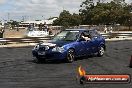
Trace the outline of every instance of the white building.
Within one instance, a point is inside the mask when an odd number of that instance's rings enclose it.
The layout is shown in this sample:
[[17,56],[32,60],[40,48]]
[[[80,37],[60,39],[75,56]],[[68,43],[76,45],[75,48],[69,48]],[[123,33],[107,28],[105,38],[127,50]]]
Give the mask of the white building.
[[54,18],[50,20],[46,20],[34,21],[28,21],[22,22],[18,25],[21,27],[28,27],[29,25],[30,24],[34,24],[37,28],[38,26],[38,25],[42,23],[43,24],[46,22],[47,25],[52,25],[54,20],[58,19],[56,18]]

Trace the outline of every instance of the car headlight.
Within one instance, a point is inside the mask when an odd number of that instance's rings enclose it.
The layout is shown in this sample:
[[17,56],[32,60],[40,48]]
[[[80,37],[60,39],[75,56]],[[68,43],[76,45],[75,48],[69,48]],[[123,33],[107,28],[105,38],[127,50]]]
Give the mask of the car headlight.
[[64,52],[64,48],[62,47],[56,47],[51,50],[54,52],[60,52],[60,53]]
[[37,45],[33,48],[37,50],[39,49],[39,45]]

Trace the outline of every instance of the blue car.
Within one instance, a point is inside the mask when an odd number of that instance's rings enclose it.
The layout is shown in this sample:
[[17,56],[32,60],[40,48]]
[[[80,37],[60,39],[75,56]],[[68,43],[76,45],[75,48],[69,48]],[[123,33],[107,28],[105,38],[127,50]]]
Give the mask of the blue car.
[[33,56],[35,57],[37,61],[42,62],[40,61],[45,61],[46,59],[53,60],[65,60],[70,63],[74,61],[78,57],[90,55],[97,54],[99,56],[103,56],[105,51],[105,39],[94,29],[88,29],[90,30],[82,29],[66,29],[58,34],[50,41],[48,43],[42,42],[36,45],[32,51]]

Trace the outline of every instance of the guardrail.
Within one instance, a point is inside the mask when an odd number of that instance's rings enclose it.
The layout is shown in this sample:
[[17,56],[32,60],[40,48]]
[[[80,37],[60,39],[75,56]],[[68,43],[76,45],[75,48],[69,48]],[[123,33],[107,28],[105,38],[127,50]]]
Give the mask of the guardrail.
[[50,40],[52,38],[50,37],[29,37],[25,38],[0,38],[0,43],[1,45],[6,44],[12,44],[17,43],[15,44],[20,43],[36,43],[46,40]]
[[[47,37],[34,37],[20,38],[0,38],[0,43],[1,45],[6,44],[12,44],[17,43],[15,44],[20,43],[37,43],[43,41],[50,40],[51,38],[51,36]],[[106,38],[106,39],[119,38],[132,38],[132,32],[120,32],[106,33],[101,32],[102,36]]]
[[132,32],[114,32],[112,33],[101,33],[102,36],[106,38],[125,38],[132,37]]

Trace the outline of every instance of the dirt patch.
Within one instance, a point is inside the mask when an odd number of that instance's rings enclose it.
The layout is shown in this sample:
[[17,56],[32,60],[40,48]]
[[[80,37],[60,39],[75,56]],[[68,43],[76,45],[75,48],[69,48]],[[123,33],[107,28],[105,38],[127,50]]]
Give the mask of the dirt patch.
[[18,31],[17,30],[13,30],[5,29],[4,36],[4,38],[23,38],[24,37],[26,33],[26,29],[22,29]]

